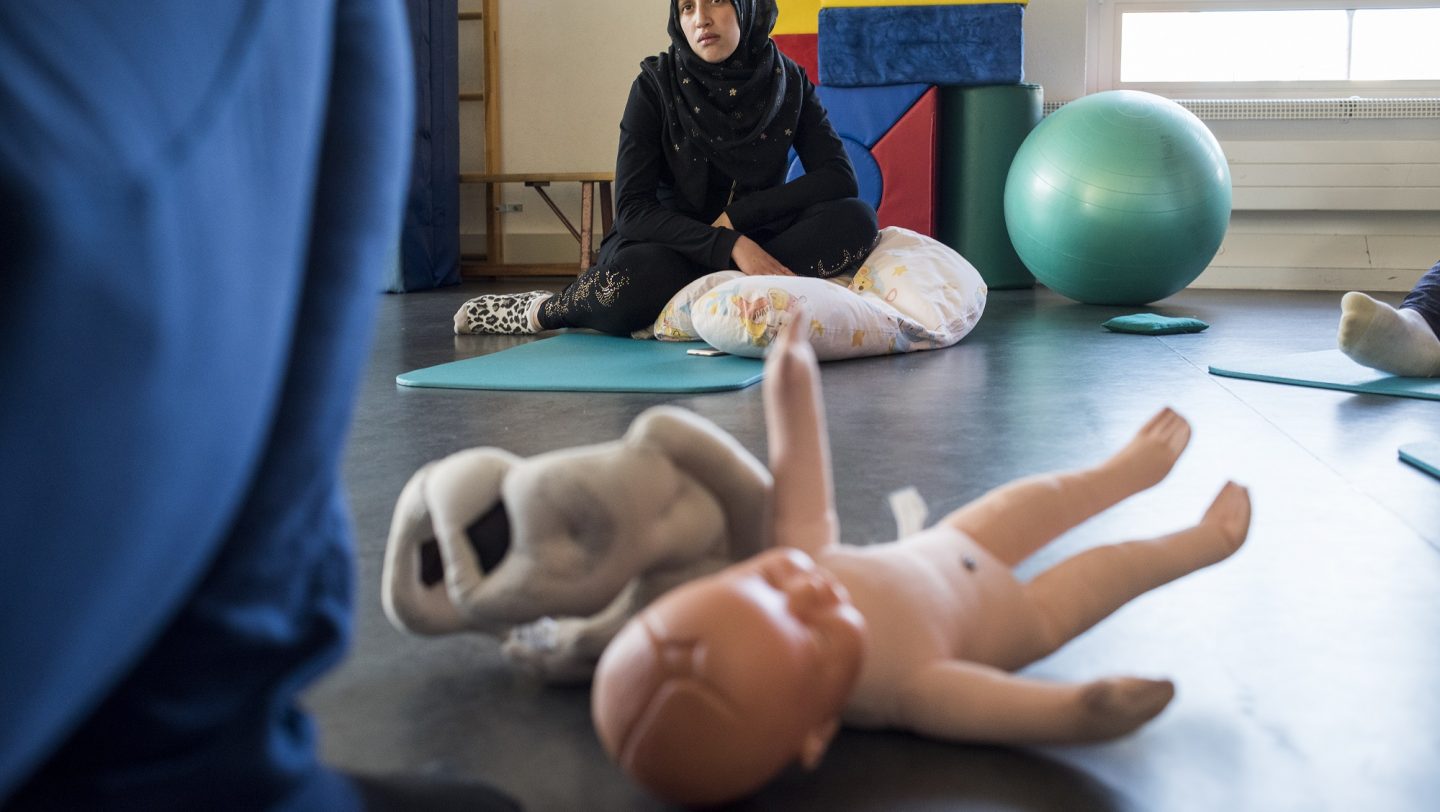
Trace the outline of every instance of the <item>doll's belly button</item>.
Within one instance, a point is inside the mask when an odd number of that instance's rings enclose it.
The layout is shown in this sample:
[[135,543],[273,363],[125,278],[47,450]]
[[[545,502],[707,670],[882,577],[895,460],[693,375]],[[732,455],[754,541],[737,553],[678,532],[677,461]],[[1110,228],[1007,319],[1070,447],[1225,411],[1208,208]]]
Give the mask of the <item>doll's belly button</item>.
[[975,558],[966,555],[961,557],[962,564],[967,571],[973,572],[977,570],[978,564]]

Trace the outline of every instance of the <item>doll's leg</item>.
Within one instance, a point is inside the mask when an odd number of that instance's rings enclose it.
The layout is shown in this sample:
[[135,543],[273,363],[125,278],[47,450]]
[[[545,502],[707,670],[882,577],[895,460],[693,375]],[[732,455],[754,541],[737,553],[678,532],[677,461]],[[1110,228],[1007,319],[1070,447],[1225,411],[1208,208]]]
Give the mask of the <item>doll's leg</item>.
[[1079,471],[1029,477],[997,488],[951,513],[944,521],[969,536],[1009,566],[1015,565],[1060,534],[1126,498],[1158,483],[1171,469],[1190,439],[1190,425],[1178,414],[1167,407],[1151,418],[1122,450],[1097,467]]
[[1175,690],[1169,681],[1128,677],[1104,679],[1085,684],[1053,683],[1015,675],[977,663],[951,660],[932,663],[907,680],[898,692],[900,721],[908,730],[939,739],[1016,745],[1096,741],[1127,734],[1158,714],[1172,699]]
[[1088,550],[1058,564],[1035,577],[1026,587],[1027,596],[1038,614],[1043,634],[1040,650],[1027,654],[1014,668],[1044,656],[1086,630],[1135,597],[1186,574],[1225,559],[1239,548],[1247,536],[1250,518],[1250,499],[1245,488],[1232,482],[1225,485],[1197,525],[1159,538],[1107,545]]

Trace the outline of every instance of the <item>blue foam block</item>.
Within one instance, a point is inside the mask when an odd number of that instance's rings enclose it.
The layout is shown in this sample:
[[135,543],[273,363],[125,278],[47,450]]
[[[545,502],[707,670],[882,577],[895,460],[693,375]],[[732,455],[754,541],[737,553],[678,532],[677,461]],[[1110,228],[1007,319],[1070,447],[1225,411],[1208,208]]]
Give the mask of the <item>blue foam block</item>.
[[917,102],[930,86],[922,83],[914,83],[879,87],[817,87],[817,95],[828,113],[831,123],[840,134],[854,139],[868,149],[876,144]]
[[[839,136],[854,167],[859,190],[858,197],[875,208],[881,226],[900,226],[931,236],[934,232],[935,118],[936,98],[931,85],[914,83],[868,87],[817,87],[817,95],[826,107],[831,124]],[[806,172],[792,149],[787,181],[794,180]]]
[[1013,3],[985,3],[981,4],[822,8],[819,15],[818,57],[822,85],[852,87],[914,83],[969,86],[1021,83],[1023,76],[1023,6]]
[[[880,208],[884,192],[884,172],[870,150],[901,118],[931,86],[923,84],[907,84],[882,87],[859,87],[853,88],[817,86],[817,94],[827,110],[831,124],[839,135],[855,170],[860,198],[876,209]],[[787,181],[794,180],[806,172],[792,148]]]
[[706,346],[697,342],[682,343],[632,339],[588,333],[567,333],[484,355],[404,373],[395,378],[403,386],[464,389],[558,391],[657,392],[701,392],[737,389],[752,385],[763,378],[763,361],[732,356],[708,357],[689,355],[688,349]]

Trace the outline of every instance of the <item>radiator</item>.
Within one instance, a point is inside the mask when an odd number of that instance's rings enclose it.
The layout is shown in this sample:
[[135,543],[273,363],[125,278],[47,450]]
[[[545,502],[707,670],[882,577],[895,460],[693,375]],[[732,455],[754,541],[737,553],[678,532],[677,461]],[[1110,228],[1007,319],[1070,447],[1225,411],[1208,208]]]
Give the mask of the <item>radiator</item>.
[[[1267,99],[1210,99],[1176,100],[1180,104],[1204,120],[1267,120],[1272,121],[1295,120],[1394,119],[1440,118],[1440,98],[1388,98],[1351,97],[1345,98]],[[1045,102],[1044,113],[1049,114],[1063,105],[1064,101]]]

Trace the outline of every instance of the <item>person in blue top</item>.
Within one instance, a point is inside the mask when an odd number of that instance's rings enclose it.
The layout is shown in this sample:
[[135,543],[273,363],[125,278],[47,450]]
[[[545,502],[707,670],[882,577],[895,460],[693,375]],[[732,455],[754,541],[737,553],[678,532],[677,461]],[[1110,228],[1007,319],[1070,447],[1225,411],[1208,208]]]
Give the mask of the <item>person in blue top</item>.
[[301,692],[342,657],[350,634],[355,561],[339,467],[385,266],[397,245],[412,142],[414,77],[400,0],[67,0],[8,0],[0,5],[0,414],[0,809],[238,811],[514,808],[488,788],[357,778],[329,769],[318,758],[315,726],[301,705]]
[[1342,315],[1338,330],[1338,346],[1345,354],[1360,364],[1396,375],[1412,377],[1440,377],[1440,263],[1436,263],[1417,283],[1396,309],[1361,292],[1348,292],[1342,298]]
[[[854,170],[805,71],[778,50],[769,36],[778,15],[774,0],[668,0],[670,49],[643,61],[623,114],[616,168],[616,221],[603,241],[597,262],[558,295],[543,291],[477,297],[466,302],[454,316],[455,333],[530,333],[567,327],[584,327],[626,336],[649,326],[676,292],[700,275],[732,268],[753,275],[835,276],[857,268],[877,239],[874,209],[860,199]],[[806,169],[804,176],[785,182],[792,148]]]

